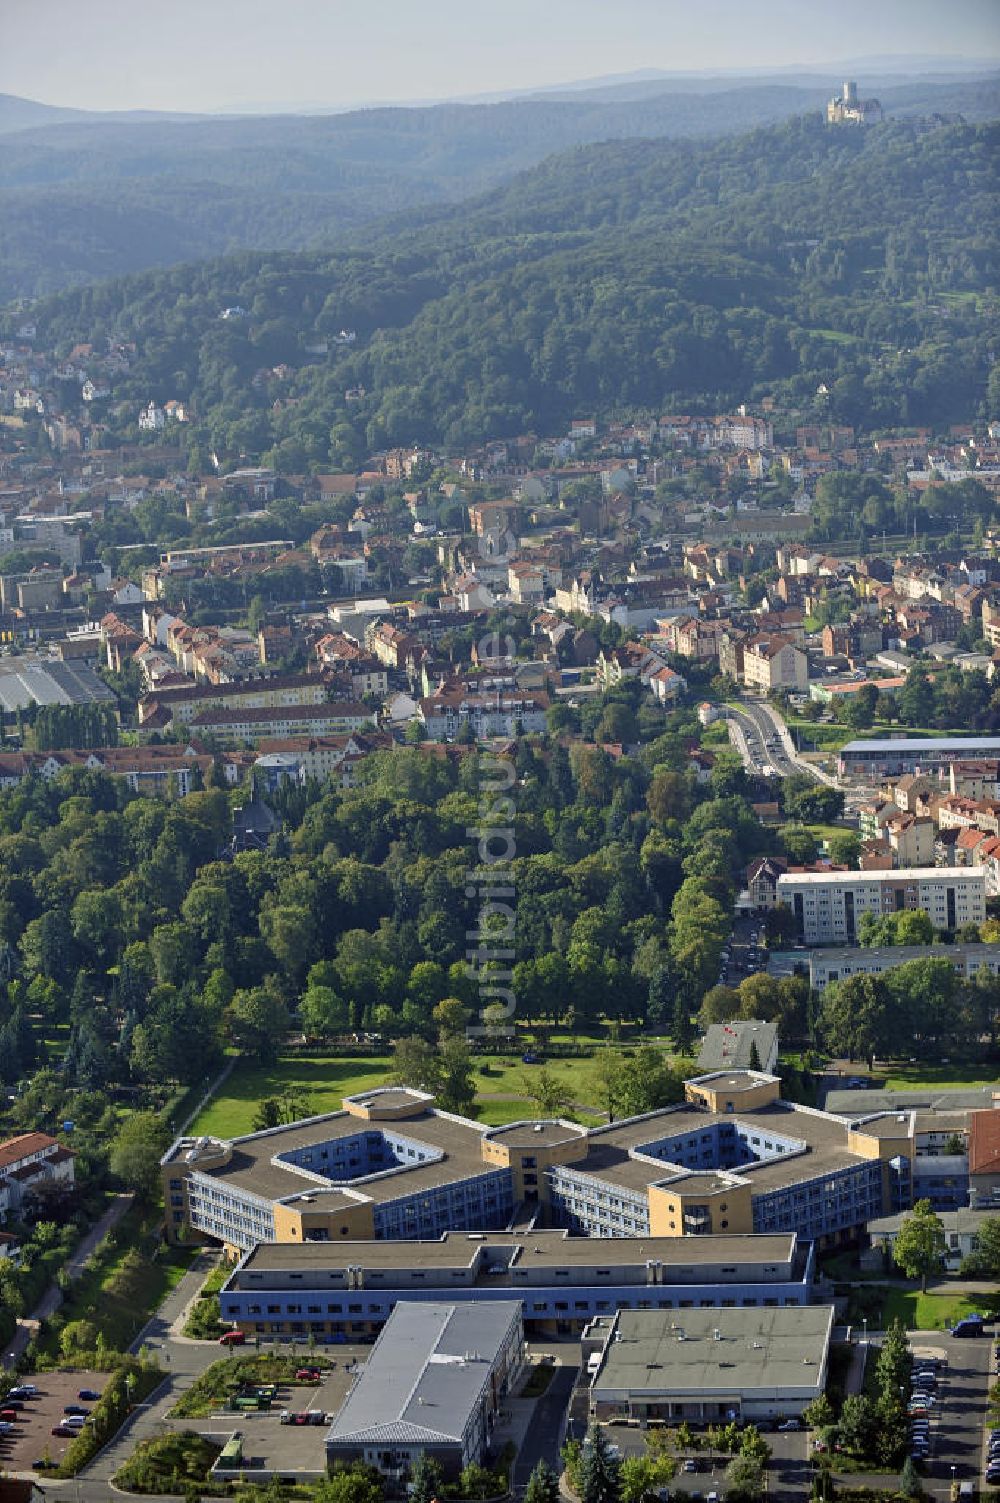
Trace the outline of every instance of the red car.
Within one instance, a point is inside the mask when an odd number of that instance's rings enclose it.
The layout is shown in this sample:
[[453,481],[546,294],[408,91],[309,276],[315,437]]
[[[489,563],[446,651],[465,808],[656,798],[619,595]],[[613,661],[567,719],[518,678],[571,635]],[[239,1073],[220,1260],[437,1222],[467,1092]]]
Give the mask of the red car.
[[246,1340],[245,1331],[234,1329],[226,1332],[218,1338],[218,1343],[227,1346],[240,1346],[245,1344]]
[[321,1377],[320,1369],[311,1367],[304,1367],[297,1370],[295,1374],[296,1381],[301,1382],[319,1382]]

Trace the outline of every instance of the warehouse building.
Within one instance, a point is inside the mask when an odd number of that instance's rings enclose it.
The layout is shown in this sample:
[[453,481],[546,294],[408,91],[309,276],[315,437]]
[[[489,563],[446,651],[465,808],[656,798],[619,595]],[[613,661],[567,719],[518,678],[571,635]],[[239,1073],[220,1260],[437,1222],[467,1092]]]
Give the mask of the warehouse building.
[[795,1417],[824,1392],[834,1307],[818,1306],[799,1311],[786,1309],[699,1311],[672,1317],[667,1313],[624,1311],[608,1322],[591,1387],[591,1414],[598,1421],[725,1423],[728,1419],[746,1422]]
[[696,1241],[678,1237],[599,1239],[571,1236],[566,1230],[530,1228],[511,1232],[445,1233],[438,1241],[260,1244],[238,1263],[220,1294],[220,1318],[254,1338],[315,1339],[321,1342],[357,1340],[381,1329],[400,1301],[434,1303],[446,1297],[455,1304],[520,1300],[525,1326],[536,1334],[575,1335],[595,1317],[628,1308],[678,1310],[717,1307],[808,1306],[815,1273],[815,1251],[792,1232],[762,1236],[705,1236]]
[[934,773],[947,768],[952,761],[1000,757],[1000,737],[960,737],[910,738],[900,737],[881,739],[858,739],[847,742],[841,749],[838,760],[838,771],[842,777],[854,777],[870,781],[916,773]]
[[870,912],[876,919],[902,910],[924,910],[937,930],[953,930],[967,923],[982,923],[986,917],[986,871],[981,868],[947,868],[927,867],[888,871],[788,871],[777,878],[777,900],[792,910],[806,944],[855,945],[862,915]]
[[446,1480],[454,1482],[464,1467],[490,1461],[492,1438],[504,1399],[517,1381],[523,1367],[524,1342],[520,1302],[511,1301],[477,1305],[403,1303],[395,1310],[326,1436],[327,1462],[348,1464],[359,1461],[377,1468],[392,1491],[402,1495],[421,1453],[439,1463]]

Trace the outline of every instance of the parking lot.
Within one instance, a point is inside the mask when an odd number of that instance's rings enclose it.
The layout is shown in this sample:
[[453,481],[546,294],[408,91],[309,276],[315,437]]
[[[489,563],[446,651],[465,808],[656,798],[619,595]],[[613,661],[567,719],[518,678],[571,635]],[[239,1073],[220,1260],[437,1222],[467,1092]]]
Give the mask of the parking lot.
[[914,1337],[911,1345],[917,1354],[939,1352],[945,1361],[940,1370],[934,1413],[930,1423],[930,1454],[922,1469],[926,1476],[941,1487],[952,1480],[982,1483],[982,1460],[987,1391],[990,1379],[991,1356],[994,1343],[990,1336],[975,1338],[956,1338],[949,1335]]
[[[807,1436],[805,1431],[780,1432],[768,1427],[764,1436],[772,1454],[767,1467],[769,1500],[802,1497],[807,1483],[808,1466],[806,1458]],[[725,1493],[725,1470],[732,1457],[724,1454],[695,1450],[681,1455],[682,1466],[670,1484],[671,1495],[684,1497],[694,1503],[704,1499],[712,1492]],[[643,1455],[646,1448],[645,1433],[636,1426],[607,1425],[608,1438],[620,1449],[622,1456]],[[684,1471],[683,1462],[688,1457],[695,1462],[696,1471]]]
[[258,1470],[273,1475],[304,1475],[323,1472],[326,1464],[325,1438],[328,1423],[282,1424],[281,1413],[323,1413],[329,1421],[341,1408],[371,1348],[364,1347],[335,1359],[336,1365],[319,1384],[279,1385],[277,1398],[269,1411],[235,1413],[221,1411],[204,1420],[187,1420],[186,1426],[223,1444],[236,1430],[242,1434],[244,1448],[242,1469],[249,1472]]
[[79,1400],[79,1391],[85,1389],[102,1392],[108,1378],[107,1374],[87,1371],[42,1373],[29,1376],[20,1381],[35,1383],[40,1391],[37,1397],[25,1400],[13,1432],[0,1437],[0,1462],[9,1471],[29,1470],[36,1459],[46,1457],[54,1461],[59,1461],[71,1443],[71,1437],[53,1436],[50,1431],[64,1419],[63,1411],[66,1404],[77,1404],[93,1410],[94,1404]]

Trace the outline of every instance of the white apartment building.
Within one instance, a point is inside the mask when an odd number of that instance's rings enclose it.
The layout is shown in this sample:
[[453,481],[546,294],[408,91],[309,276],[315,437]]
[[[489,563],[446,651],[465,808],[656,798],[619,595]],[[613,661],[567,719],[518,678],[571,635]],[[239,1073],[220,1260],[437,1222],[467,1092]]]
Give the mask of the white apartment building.
[[775,636],[755,636],[744,643],[743,676],[745,685],[750,688],[758,688],[766,693],[781,688],[804,693],[808,688],[808,660],[806,652],[781,635]]
[[861,915],[867,912],[877,917],[907,909],[926,911],[936,929],[954,929],[966,923],[981,923],[986,917],[986,875],[983,869],[920,867],[902,871],[790,872],[780,875],[777,884],[778,901],[792,909],[807,944],[854,945]]

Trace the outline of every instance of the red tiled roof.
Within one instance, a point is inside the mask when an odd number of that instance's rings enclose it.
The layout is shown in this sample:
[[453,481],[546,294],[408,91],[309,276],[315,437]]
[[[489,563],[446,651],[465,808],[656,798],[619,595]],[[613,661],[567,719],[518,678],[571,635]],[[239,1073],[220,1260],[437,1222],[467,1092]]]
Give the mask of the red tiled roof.
[[1000,1172],[1000,1109],[973,1111],[970,1120],[969,1143],[969,1174],[990,1174]]
[[44,1149],[58,1147],[57,1140],[42,1132],[31,1132],[14,1137],[0,1144],[0,1172]]

